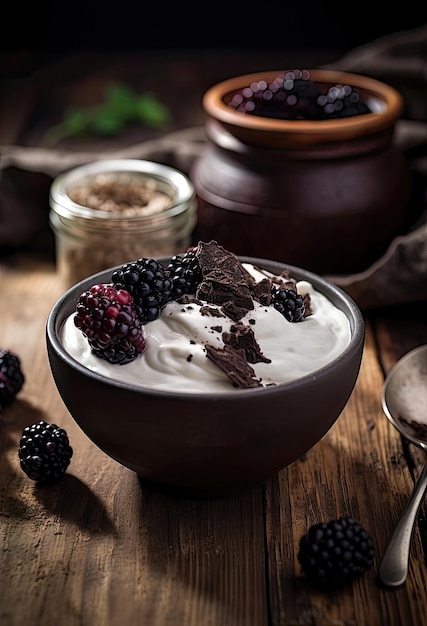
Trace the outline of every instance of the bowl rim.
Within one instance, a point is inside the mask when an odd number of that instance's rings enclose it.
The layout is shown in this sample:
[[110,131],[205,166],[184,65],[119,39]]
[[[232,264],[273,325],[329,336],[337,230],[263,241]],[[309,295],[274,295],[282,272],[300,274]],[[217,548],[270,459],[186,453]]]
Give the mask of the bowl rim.
[[262,71],[236,76],[220,82],[210,87],[203,96],[202,103],[205,112],[210,116],[228,127],[237,127],[252,131],[275,132],[317,135],[323,135],[327,133],[332,138],[336,135],[340,135],[344,130],[359,133],[367,133],[371,131],[384,129],[393,125],[403,111],[403,99],[401,95],[394,87],[376,79],[363,75],[338,70],[320,69],[309,69],[310,75],[315,82],[336,84],[341,83],[347,83],[362,91],[383,101],[386,105],[384,111],[331,120],[280,120],[245,114],[236,111],[225,103],[224,98],[254,81],[262,79],[271,80],[280,74],[293,70],[287,69]]
[[[91,275],[75,284],[62,294],[51,308],[47,318],[45,330],[49,361],[51,360],[49,347],[64,362],[83,376],[88,376],[103,384],[134,393],[186,401],[202,402],[214,399],[219,402],[225,399],[248,397],[248,393],[267,397],[280,393],[285,389],[291,390],[303,386],[310,380],[317,380],[327,376],[331,370],[347,360],[360,349],[360,359],[363,352],[365,333],[365,323],[363,313],[353,299],[342,289],[324,277],[303,268],[277,261],[248,256],[239,255],[239,260],[243,263],[251,263],[260,267],[272,268],[271,271],[279,273],[284,270],[288,270],[293,278],[310,282],[346,314],[350,324],[351,338],[345,349],[330,362],[311,373],[288,382],[270,386],[245,389],[236,389],[232,391],[198,392],[179,392],[132,385],[125,382],[110,379],[103,375],[93,371],[76,361],[64,348],[59,340],[58,333],[65,319],[71,314],[80,294],[91,286],[100,282],[108,282],[112,272],[121,265],[114,266]],[[170,257],[160,257],[156,259],[164,264]]]

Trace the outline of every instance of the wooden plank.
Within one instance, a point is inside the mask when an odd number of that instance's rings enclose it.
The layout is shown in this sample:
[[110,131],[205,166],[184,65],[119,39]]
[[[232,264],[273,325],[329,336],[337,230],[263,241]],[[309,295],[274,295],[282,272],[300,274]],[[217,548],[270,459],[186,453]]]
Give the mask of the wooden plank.
[[[266,626],[266,603],[263,504],[261,488],[237,498],[210,500],[175,499],[142,488],[135,474],[108,458],[89,441],[69,415],[56,390],[48,365],[44,334],[46,316],[61,290],[52,268],[33,269],[24,263],[0,268],[0,290],[1,342],[21,356],[26,382],[17,399],[0,417],[0,504],[2,559],[0,571],[0,623],[10,626],[41,624],[48,626],[61,622],[64,626],[102,624],[106,626],[147,624],[151,626],[176,625]],[[19,468],[17,450],[23,427],[40,419],[56,423],[67,429],[74,452],[67,474],[59,485],[41,490]]]
[[[0,265],[0,343],[20,354],[27,382],[15,402],[0,415],[0,532],[2,557],[0,571],[0,623],[10,626],[57,624],[59,614],[63,626],[90,626],[96,622],[107,626],[145,624],[152,626],[266,626],[370,624],[377,626],[426,626],[427,583],[423,550],[418,528],[413,540],[409,580],[399,591],[382,590],[375,578],[381,556],[414,484],[398,434],[384,417],[379,400],[385,371],[403,350],[422,337],[421,325],[409,319],[403,327],[399,318],[368,324],[365,349],[359,378],[348,405],[329,433],[302,458],[260,488],[232,499],[197,500],[173,498],[142,487],[134,473],[113,461],[91,443],[68,414],[56,390],[48,365],[44,334],[48,312],[62,291],[52,265],[21,258]],[[377,550],[374,567],[356,582],[341,591],[325,594],[308,587],[296,559],[299,539],[312,523],[352,514],[374,535]],[[16,452],[23,427],[42,418],[65,426],[75,452],[64,480],[55,487],[40,489],[21,472]]]
[[[273,626],[301,624],[370,624],[392,626],[427,625],[425,608],[427,600],[425,581],[426,572],[419,536],[415,537],[411,555],[411,570],[407,585],[396,593],[380,588],[376,575],[380,559],[400,513],[412,488],[412,480],[403,456],[399,434],[389,424],[382,411],[380,399],[383,377],[377,358],[375,341],[372,329],[368,324],[365,349],[360,374],[354,391],[343,413],[329,432],[306,456],[279,474],[278,481],[270,484],[267,490],[267,539],[272,621]],[[308,586],[301,572],[297,557],[299,539],[312,524],[348,515],[352,516],[374,535],[376,546],[375,566],[351,585],[338,592],[322,593]]]

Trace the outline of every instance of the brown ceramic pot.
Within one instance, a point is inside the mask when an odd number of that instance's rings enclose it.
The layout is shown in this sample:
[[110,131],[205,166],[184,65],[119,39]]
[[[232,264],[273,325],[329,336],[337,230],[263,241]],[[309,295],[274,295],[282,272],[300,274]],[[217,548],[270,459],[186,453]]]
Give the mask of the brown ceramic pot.
[[202,104],[207,115],[206,124],[207,145],[201,156],[195,161],[190,176],[196,188],[199,208],[198,237],[202,240],[215,239],[237,253],[265,257],[302,266],[322,274],[343,274],[361,271],[381,256],[402,225],[411,187],[410,173],[404,157],[393,140],[396,121],[402,113],[403,103],[401,96],[394,88],[364,76],[328,70],[310,70],[311,79],[325,88],[339,83],[353,86],[374,112],[357,116],[324,121],[280,120],[240,113],[227,105],[233,95],[255,80],[275,78],[280,72],[266,72],[236,77],[217,84],[205,93]]

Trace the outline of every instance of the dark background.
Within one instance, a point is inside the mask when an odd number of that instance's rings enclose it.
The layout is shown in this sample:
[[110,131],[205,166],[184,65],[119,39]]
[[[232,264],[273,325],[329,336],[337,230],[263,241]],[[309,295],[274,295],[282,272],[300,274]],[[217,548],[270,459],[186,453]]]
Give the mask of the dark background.
[[[250,2],[181,3],[84,0],[20,3],[15,0],[3,6],[0,24],[0,146],[18,146],[24,148],[44,148],[46,133],[62,120],[70,107],[85,108],[97,105],[103,100],[106,85],[119,82],[132,86],[137,93],[152,91],[169,108],[173,117],[171,131],[203,126],[205,116],[202,106],[202,95],[212,85],[229,77],[258,71],[291,68],[313,68],[332,63],[354,49],[391,34],[418,28],[427,24],[426,4],[410,0],[397,5],[384,4],[382,9],[371,3],[350,0],[328,3],[311,0],[274,3],[263,0]],[[43,157],[49,150],[40,150],[33,158],[32,167],[10,166],[0,171],[0,256],[20,250],[53,254],[53,237],[47,221],[48,197],[52,173],[47,173]],[[66,152],[79,151],[99,152],[111,151],[161,137],[164,132],[132,123],[118,137],[88,135],[67,137],[53,146]],[[418,98],[424,97],[416,82]]]
[[218,1],[213,3],[149,2],[130,0],[75,0],[69,3],[62,0],[52,0],[48,2],[16,3],[9,2],[7,20],[3,14],[1,49],[21,49],[45,51],[79,49],[139,49],[149,47],[253,47],[262,46],[288,48],[333,48],[349,49],[389,33],[422,25],[427,20],[427,10],[424,2],[385,3],[345,1],[325,2],[311,0],[287,2],[256,1],[251,3]]
[[1,70],[3,74],[24,71],[41,65],[52,58],[57,58],[75,51],[137,51],[149,49],[200,48],[279,48],[287,50],[320,50],[337,57],[354,48],[391,33],[418,27],[427,22],[427,11],[425,2],[385,3],[379,8],[375,3],[347,1],[325,2],[311,0],[274,3],[270,1],[197,3],[188,4],[180,2],[171,3],[99,0],[76,0],[70,3],[63,0],[53,0],[49,2],[9,3],[7,7],[7,19],[4,6],[0,40]]

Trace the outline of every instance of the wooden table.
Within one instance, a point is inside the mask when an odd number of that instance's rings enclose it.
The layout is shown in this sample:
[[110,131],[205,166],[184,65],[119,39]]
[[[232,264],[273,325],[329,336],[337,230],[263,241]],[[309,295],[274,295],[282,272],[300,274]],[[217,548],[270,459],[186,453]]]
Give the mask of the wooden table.
[[[384,375],[405,352],[427,341],[426,305],[400,307],[367,315],[366,344],[359,378],[349,403],[332,429],[308,454],[252,492],[228,499],[202,500],[177,499],[141,488],[135,474],[106,456],[92,444],[73,421],[56,390],[48,365],[44,333],[48,312],[62,291],[53,266],[49,261],[17,257],[0,263],[0,345],[19,353],[27,382],[17,398],[0,416],[0,510],[1,520],[0,625],[5,626],[286,626],[306,625],[327,626],[422,626],[427,624],[427,529],[425,507],[414,533],[408,581],[403,588],[393,591],[381,589],[376,579],[380,558],[404,508],[423,459],[412,446],[402,445],[399,434],[388,422],[381,408],[381,393]],[[313,523],[344,515],[352,515],[372,532],[377,546],[374,567],[351,585],[337,592],[323,593],[307,586],[296,557],[299,539]],[[42,419],[65,427],[75,452],[64,480],[57,486],[41,489],[20,470],[17,453],[19,440],[24,426]]]

